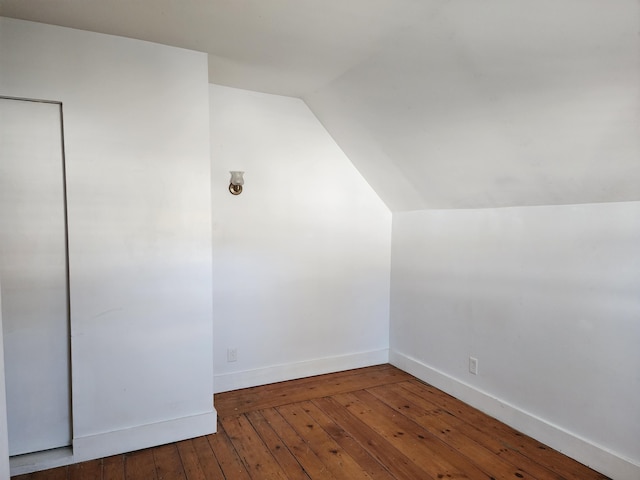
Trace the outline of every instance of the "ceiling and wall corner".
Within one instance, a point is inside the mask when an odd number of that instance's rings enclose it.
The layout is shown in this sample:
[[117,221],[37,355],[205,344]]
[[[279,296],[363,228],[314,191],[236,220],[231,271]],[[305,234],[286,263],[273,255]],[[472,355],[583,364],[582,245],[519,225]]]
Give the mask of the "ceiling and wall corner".
[[242,1],[95,1],[0,0],[0,15],[123,36],[208,52],[210,83],[302,98],[389,207],[394,211],[430,208],[476,208],[640,200],[640,40],[640,3],[636,0],[541,0],[534,2],[491,0],[480,3],[466,0],[362,0],[320,2],[316,0]]
[[[394,192],[380,192],[392,209],[455,208],[476,208],[640,200],[640,72],[639,11],[637,2],[616,2],[616,8],[605,7],[603,2],[448,2],[427,24],[417,23],[391,38],[384,48],[322,89],[304,98],[356,165],[376,187],[398,171],[414,189],[403,188],[399,181]],[[371,143],[372,138],[385,156],[371,156],[359,145]],[[406,193],[415,190],[421,196],[410,202]]]

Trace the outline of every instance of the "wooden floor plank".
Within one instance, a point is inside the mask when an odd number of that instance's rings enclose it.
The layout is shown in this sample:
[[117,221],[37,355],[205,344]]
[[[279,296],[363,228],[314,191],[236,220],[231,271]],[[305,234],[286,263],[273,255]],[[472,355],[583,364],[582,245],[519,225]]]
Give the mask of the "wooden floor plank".
[[103,460],[103,480],[125,480],[125,455],[115,455],[117,456],[108,457]]
[[362,391],[334,396],[336,400],[376,431],[434,478],[471,478],[479,480],[490,480],[490,476],[483,472],[462,455],[405,417],[397,414],[389,407],[378,400],[367,392]]
[[398,385],[421,395],[429,395],[430,400],[455,415],[489,435],[502,441],[506,447],[528,457],[535,462],[557,473],[567,480],[606,480],[607,477],[569,458],[533,439],[467,405],[439,390],[416,379]]
[[157,478],[154,458],[153,453],[153,449],[146,449],[126,455],[125,460],[125,480],[158,480]]
[[433,480],[432,476],[418,466],[407,456],[398,450],[381,435],[348,411],[333,398],[327,398],[315,399],[311,402],[318,407],[338,425],[353,436],[369,453],[388,469],[391,474],[399,480]]
[[276,480],[287,480],[286,474],[270,453],[268,449],[247,418],[243,415],[223,418],[221,422],[235,449],[242,460],[249,474],[253,479]]
[[372,479],[345,450],[327,434],[324,430],[313,418],[309,416],[299,404],[289,404],[276,409],[306,443],[337,480],[367,480]]
[[394,478],[384,466],[373,456],[355,439],[314,404],[310,400],[300,404],[303,409],[309,414],[318,425],[326,431],[337,444],[347,452],[370,477],[379,480],[394,480]]
[[69,466],[68,473],[68,480],[102,480],[102,459],[79,463]]
[[371,394],[399,413],[423,428],[428,432],[464,456],[491,478],[495,480],[510,480],[515,477],[527,480],[536,480],[533,475],[523,469],[508,462],[480,444],[460,432],[458,427],[462,422],[440,410],[424,410],[421,405],[413,402],[409,395],[403,395],[402,390],[396,387],[382,386],[366,390]]
[[69,467],[65,466],[54,469],[44,471],[36,472],[33,475],[32,480],[68,480],[68,473]]
[[443,420],[451,429],[455,428],[459,432],[490,451],[494,455],[498,458],[502,458],[537,479],[542,480],[565,480],[562,476],[534,462],[529,458],[512,449],[507,448],[501,441],[446,411],[428,400],[422,395],[417,394],[395,384],[394,391],[433,414],[442,413],[444,418]]
[[207,435],[207,439],[222,471],[226,480],[252,480],[246,468],[242,462],[221,424],[218,423],[218,434]]
[[156,473],[158,480],[186,480],[184,470],[176,444],[172,444],[164,445],[153,449],[153,456],[156,469]]
[[277,431],[280,438],[295,457],[304,470],[311,479],[319,479],[334,480],[335,478],[313,451],[309,447],[307,443],[301,438],[284,418],[274,409],[266,409],[261,411],[263,415],[275,431]]
[[259,411],[255,411],[245,414],[273,456],[280,465],[290,480],[309,480],[309,477],[303,468],[278,435],[273,429],[269,423]]
[[[224,480],[224,476],[216,457],[206,437],[197,437],[192,440],[192,444],[196,453],[198,461],[205,476],[206,480]],[[188,475],[188,480],[191,480]]]
[[184,474],[187,480],[207,480],[206,476],[201,466],[192,440],[185,440],[176,443],[179,456],[184,470]]
[[387,365],[345,372],[334,375],[325,375],[236,391],[219,394],[215,395],[215,403],[218,413],[221,417],[274,407],[300,401],[343,393],[383,384],[398,382],[413,378],[404,372]]
[[602,480],[606,477],[390,365],[379,365],[365,368],[217,394],[215,400],[218,415],[218,433],[158,447],[15,477],[12,480],[318,480],[366,479],[389,480],[434,480],[462,478],[476,480]]

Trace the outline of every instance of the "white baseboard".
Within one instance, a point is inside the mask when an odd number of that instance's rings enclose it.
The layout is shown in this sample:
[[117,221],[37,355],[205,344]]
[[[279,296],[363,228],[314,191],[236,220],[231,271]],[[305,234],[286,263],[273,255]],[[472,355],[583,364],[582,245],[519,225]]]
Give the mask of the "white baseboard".
[[381,364],[388,363],[389,359],[389,349],[382,349],[373,351],[317,359],[250,370],[214,375],[214,391],[217,393],[295,379]]
[[502,401],[420,361],[396,351],[391,350],[389,354],[391,364],[468,404],[576,460],[616,480],[640,480],[640,465],[618,455],[600,446],[594,444],[515,406]]
[[11,476],[31,473],[37,471],[68,465],[73,463],[73,455],[71,447],[63,447],[54,449],[11,457],[9,457],[10,471]]
[[74,463],[138,450],[214,433],[217,427],[217,412],[215,410],[211,412],[120,430],[88,436],[73,438],[73,449]]
[[215,433],[217,426],[217,414],[215,410],[201,414],[99,434],[74,438],[72,447],[58,449],[13,457],[10,459],[11,475],[18,475],[109,456],[133,451]]

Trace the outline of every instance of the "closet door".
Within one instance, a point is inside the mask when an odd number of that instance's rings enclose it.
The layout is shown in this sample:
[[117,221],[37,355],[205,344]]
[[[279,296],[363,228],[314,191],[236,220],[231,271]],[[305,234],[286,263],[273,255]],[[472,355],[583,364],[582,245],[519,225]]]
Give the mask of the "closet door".
[[5,370],[9,443],[9,455],[16,455],[71,445],[70,386],[70,343],[68,305],[67,252],[61,104],[0,98],[0,285],[2,297],[2,324],[4,340]]

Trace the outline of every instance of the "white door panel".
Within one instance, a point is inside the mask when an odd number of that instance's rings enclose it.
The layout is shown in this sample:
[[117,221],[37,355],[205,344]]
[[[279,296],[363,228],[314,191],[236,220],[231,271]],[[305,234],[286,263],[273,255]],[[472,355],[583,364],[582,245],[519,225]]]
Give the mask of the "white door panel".
[[65,206],[61,127],[61,108],[59,104],[24,101],[0,98],[0,270],[2,294],[2,324],[4,339],[8,427],[10,456],[69,445],[71,441],[68,303]]

